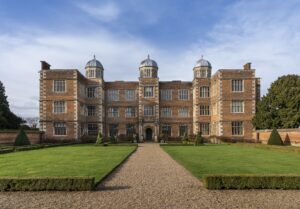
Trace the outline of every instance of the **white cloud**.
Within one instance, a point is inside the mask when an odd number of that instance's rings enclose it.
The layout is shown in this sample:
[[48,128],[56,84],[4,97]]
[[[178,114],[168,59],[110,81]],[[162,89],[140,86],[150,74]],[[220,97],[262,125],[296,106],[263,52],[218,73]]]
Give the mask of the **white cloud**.
[[112,2],[108,2],[104,4],[92,4],[82,3],[78,3],[77,6],[79,8],[89,15],[100,20],[105,22],[109,22],[115,20],[119,17],[120,13],[120,9],[119,8],[115,3]]

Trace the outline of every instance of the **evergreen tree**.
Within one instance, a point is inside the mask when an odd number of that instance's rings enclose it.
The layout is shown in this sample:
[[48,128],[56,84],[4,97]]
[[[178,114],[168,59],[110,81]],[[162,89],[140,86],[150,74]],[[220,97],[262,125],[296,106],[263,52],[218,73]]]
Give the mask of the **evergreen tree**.
[[273,128],[273,129],[270,136],[268,141],[268,145],[283,145],[283,142],[276,128]]
[[96,144],[102,144],[103,142],[103,138],[101,132],[99,131],[96,142]]
[[256,115],[254,117],[252,121],[253,125],[258,129],[284,128],[298,128],[300,125],[300,75],[287,75],[285,76],[279,77],[276,81],[272,83],[266,95],[262,97],[262,100],[257,103]]
[[18,129],[23,121],[20,117],[16,116],[15,114],[10,111],[9,104],[7,100],[7,96],[5,94],[5,88],[2,82],[0,80],[0,129]]
[[21,131],[19,131],[14,143],[14,146],[22,146],[29,145],[31,144],[24,130],[23,129],[22,127],[20,130]]
[[204,143],[204,138],[202,137],[202,133],[200,132],[198,132],[196,136],[195,143],[195,145],[203,145]]

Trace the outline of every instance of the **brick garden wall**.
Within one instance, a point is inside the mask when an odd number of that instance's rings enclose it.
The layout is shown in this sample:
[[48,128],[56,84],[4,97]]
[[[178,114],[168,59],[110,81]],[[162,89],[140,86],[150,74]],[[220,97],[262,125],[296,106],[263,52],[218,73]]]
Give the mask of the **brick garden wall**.
[[[289,140],[293,146],[300,146],[300,128],[296,128],[298,129],[277,129],[283,141],[285,141]],[[265,130],[257,130],[254,132],[253,133],[253,137],[256,141],[261,142],[266,145],[272,131],[271,129],[267,129]]]
[[[2,131],[1,129],[0,134],[0,144],[13,144],[17,135],[18,131],[19,130],[10,130]],[[44,136],[44,132],[39,131],[35,131],[29,130],[30,131],[25,131],[27,135],[27,136],[32,144],[36,144],[40,143]]]

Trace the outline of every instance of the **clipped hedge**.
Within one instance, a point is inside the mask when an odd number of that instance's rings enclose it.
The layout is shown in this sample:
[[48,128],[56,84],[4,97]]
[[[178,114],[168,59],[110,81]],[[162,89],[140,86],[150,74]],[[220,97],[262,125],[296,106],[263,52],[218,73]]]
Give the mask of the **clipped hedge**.
[[214,189],[218,190],[223,189],[300,189],[300,176],[294,175],[209,175],[204,177],[204,184],[207,189]]
[[50,190],[61,191],[83,191],[92,190],[94,187],[94,181],[95,181],[94,177],[38,177],[32,178],[28,177],[24,178],[8,177],[2,177],[0,180],[0,191],[46,191]]

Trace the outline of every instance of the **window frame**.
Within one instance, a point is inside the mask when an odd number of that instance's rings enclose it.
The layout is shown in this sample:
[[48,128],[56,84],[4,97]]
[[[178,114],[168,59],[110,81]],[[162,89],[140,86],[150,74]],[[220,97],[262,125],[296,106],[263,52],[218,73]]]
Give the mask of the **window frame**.
[[[154,87],[152,86],[144,86],[144,98],[153,98],[154,96]],[[151,89],[151,91],[146,91],[146,89]]]
[[[153,116],[155,115],[155,107],[152,105],[144,105],[143,110],[143,115],[146,116],[150,116],[148,117]],[[152,114],[146,114],[145,115],[146,111],[149,112],[147,113],[151,112],[150,113],[152,112]],[[150,109],[149,110],[148,108],[152,108]],[[147,109],[147,110],[145,109],[147,108]]]
[[[67,89],[66,80],[53,80],[53,89],[52,89],[54,93],[66,93]],[[63,82],[63,85],[62,86],[58,86],[60,85],[55,83],[58,82]],[[59,90],[60,88],[64,90]]]
[[[178,100],[183,100],[184,101],[189,100],[189,89],[178,89]],[[186,94],[182,92],[185,91],[186,91]],[[184,97],[187,96],[187,98]]]
[[232,136],[244,136],[244,122],[242,121],[233,121],[231,122]]
[[[231,82],[231,91],[234,92],[244,92],[244,79],[232,79]],[[237,84],[234,82],[238,82],[240,81],[242,82]],[[241,84],[241,90],[239,90],[240,88],[239,84]]]
[[[53,111],[51,111],[55,114],[63,114],[67,112],[67,108],[66,101],[62,100],[55,100],[57,101],[53,101]],[[56,103],[63,103],[63,106],[63,111],[56,111],[59,110],[61,108],[62,108],[62,107],[57,107],[56,105],[59,105]]]
[[[245,105],[244,100],[232,100],[231,103],[230,109],[231,113],[244,113],[245,109]],[[241,107],[237,106],[236,104],[237,102],[241,102]],[[241,111],[237,111],[237,109],[239,110]]]
[[[53,135],[56,136],[66,136],[67,134],[67,127],[65,122],[54,122],[53,125]],[[63,128],[64,129],[63,133],[64,132],[63,134],[58,134],[56,131],[58,130],[55,128]],[[60,127],[58,127],[54,126],[57,124],[64,125]]]

